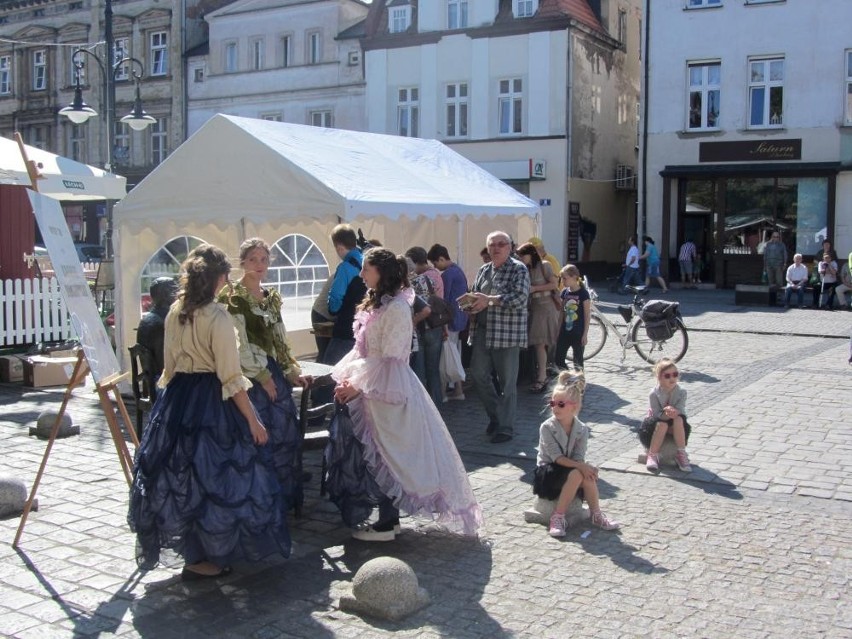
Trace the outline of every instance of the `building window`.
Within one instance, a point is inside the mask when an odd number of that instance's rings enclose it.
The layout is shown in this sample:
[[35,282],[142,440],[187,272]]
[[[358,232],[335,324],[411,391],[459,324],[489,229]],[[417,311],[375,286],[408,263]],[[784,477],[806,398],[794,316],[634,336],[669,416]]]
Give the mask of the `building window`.
[[720,94],[721,66],[719,62],[688,65],[689,88],[688,103],[688,130],[719,128],[719,123]]
[[227,42],[224,47],[224,61],[223,68],[226,73],[232,73],[238,71],[238,57],[237,42]]
[[310,111],[310,124],[318,127],[331,128],[333,125],[332,110],[323,110],[321,111]]
[[419,133],[419,89],[415,87],[409,88],[400,88],[398,92],[398,114],[397,131],[400,136],[411,137],[418,137]]
[[721,0],[688,0],[687,8],[698,8],[715,6],[719,6],[722,4]]
[[402,6],[400,7],[393,7],[389,9],[389,18],[388,22],[389,26],[389,31],[392,33],[401,33],[407,31],[411,24],[411,6]]
[[846,89],[845,121],[846,125],[852,125],[852,49],[845,51]]
[[499,124],[499,134],[504,135],[522,134],[523,128],[522,123],[523,89],[522,79],[518,78],[499,80],[498,112]]
[[749,60],[749,126],[755,128],[762,128],[781,127],[783,123],[783,96],[784,58]]
[[282,115],[277,112],[275,113],[265,113],[260,115],[260,119],[268,121],[278,122],[282,122]]
[[467,137],[468,133],[468,87],[467,83],[455,83],[446,85],[445,101],[446,121],[446,136],[449,138],[458,138]]
[[620,9],[618,13],[618,39],[621,44],[622,48],[626,50],[627,28],[627,10]]
[[513,12],[515,18],[521,18],[532,17],[538,9],[538,0],[513,0]]
[[0,56],[0,95],[7,95],[11,94],[12,79],[11,72],[11,56]]
[[164,161],[168,154],[168,141],[167,118],[157,118],[156,122],[151,124],[150,128],[151,132],[151,162],[154,166],[158,165]]
[[77,58],[79,65],[75,64],[73,53],[72,51],[69,60],[70,64],[69,69],[69,82],[71,86],[76,86],[78,76],[80,85],[84,86],[86,82],[85,56],[80,54]]
[[320,292],[330,272],[327,261],[318,246],[307,235],[293,234],[281,238],[271,247],[270,264],[264,283],[276,288],[284,299],[302,298],[315,298]]
[[[113,55],[113,63],[114,67],[125,58],[130,57],[129,38],[123,37],[121,38],[116,38],[114,42]],[[130,63],[129,60],[121,64],[115,71],[115,80],[128,80],[130,76]]]
[[47,150],[47,142],[49,134],[49,127],[40,125],[36,126],[30,127],[28,136],[28,145],[44,150]]
[[252,66],[253,70],[258,71],[264,68],[264,39],[257,39],[252,42]]
[[322,55],[321,44],[321,36],[320,32],[309,32],[307,43],[308,45],[308,54],[307,56],[309,64],[317,64],[321,62]]
[[130,129],[128,125],[122,122],[118,121],[114,123],[114,141],[112,159],[114,164],[119,165],[126,166],[130,164]]
[[33,82],[32,86],[33,90],[45,90],[47,86],[47,57],[46,50],[37,50],[33,52]]
[[289,67],[293,65],[292,56],[292,36],[286,35],[281,38],[281,61],[283,67]]
[[447,29],[455,29],[466,28],[468,25],[468,0],[447,0]]
[[204,71],[203,67],[198,67],[193,69],[193,78],[195,83],[203,82],[204,78]]
[[86,129],[84,125],[79,125],[71,124],[69,128],[69,146],[70,156],[73,160],[84,163],[87,163],[87,154],[85,133]]
[[168,74],[168,47],[167,32],[157,32],[150,35],[151,75],[156,77]]

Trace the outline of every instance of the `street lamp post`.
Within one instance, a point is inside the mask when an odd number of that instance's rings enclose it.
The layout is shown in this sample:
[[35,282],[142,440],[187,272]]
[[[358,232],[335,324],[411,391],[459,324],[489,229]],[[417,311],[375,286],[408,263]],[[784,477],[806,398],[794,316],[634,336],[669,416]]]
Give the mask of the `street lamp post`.
[[[115,95],[116,77],[124,64],[129,63],[132,78],[135,84],[135,100],[133,110],[120,121],[127,124],[134,130],[141,131],[156,120],[143,111],[140,92],[140,82],[144,73],[144,64],[136,58],[124,56],[117,60],[114,49],[112,0],[106,0],[104,13],[105,21],[104,31],[106,50],[106,62],[90,51],[82,48],[76,50],[72,57],[75,73],[74,99],[70,105],[62,109],[58,112],[75,124],[84,124],[91,116],[98,116],[97,112],[83,101],[81,79],[85,56],[93,58],[97,63],[103,77],[105,102],[106,151],[104,168],[108,171],[113,172],[113,160],[115,128]],[[106,200],[107,229],[105,235],[105,258],[113,258],[112,234],[113,230],[113,200]]]

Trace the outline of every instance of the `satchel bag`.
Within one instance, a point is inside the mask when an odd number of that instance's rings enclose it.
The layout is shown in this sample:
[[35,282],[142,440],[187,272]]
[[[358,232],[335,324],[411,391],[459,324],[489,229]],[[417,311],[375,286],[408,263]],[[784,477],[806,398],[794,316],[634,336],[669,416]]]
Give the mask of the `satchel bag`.
[[426,277],[427,286],[429,293],[427,301],[431,309],[431,313],[425,320],[426,324],[428,328],[435,328],[444,326],[448,324],[452,321],[453,313],[452,307],[441,297],[435,294],[431,281]]

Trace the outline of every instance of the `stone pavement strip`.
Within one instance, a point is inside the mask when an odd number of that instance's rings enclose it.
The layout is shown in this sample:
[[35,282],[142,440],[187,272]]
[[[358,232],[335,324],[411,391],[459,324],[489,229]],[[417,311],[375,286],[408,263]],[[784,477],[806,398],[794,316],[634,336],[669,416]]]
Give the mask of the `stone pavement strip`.
[[[407,519],[396,543],[371,544],[351,540],[333,506],[319,497],[316,479],[309,484],[304,517],[291,520],[295,549],[291,558],[236,566],[233,575],[216,582],[184,585],[173,566],[139,574],[134,562],[134,540],[126,525],[127,489],[98,404],[89,388],[76,390],[69,409],[83,434],[55,443],[39,493],[40,510],[30,514],[18,551],[10,547],[20,519],[0,520],[0,637],[253,637],[625,637],[852,637],[852,478],[852,412],[848,338],[852,314],[733,307],[731,292],[677,291],[690,330],[690,349],[681,366],[693,431],[689,447],[696,471],[690,476],[673,469],[652,477],[636,460],[641,449],[633,431],[645,411],[652,382],[650,367],[630,352],[623,366],[612,342],[585,366],[589,382],[582,415],[593,430],[588,459],[601,466],[602,507],[625,525],[618,534],[578,527],[563,540],[549,538],[543,526],[524,523],[523,512],[532,502],[530,484],[544,397],[519,390],[519,417],[514,441],[491,446],[484,435],[485,415],[471,391],[466,402],[451,402],[441,407],[485,512],[487,531],[480,542],[432,531],[427,522]],[[381,554],[397,557],[412,565],[433,603],[401,623],[380,622],[340,612],[336,603],[360,565]],[[0,473],[21,477],[30,487],[43,455],[45,443],[26,435],[41,410],[58,408],[62,392],[29,390],[0,384]],[[317,479],[320,459],[316,450],[305,457]]]

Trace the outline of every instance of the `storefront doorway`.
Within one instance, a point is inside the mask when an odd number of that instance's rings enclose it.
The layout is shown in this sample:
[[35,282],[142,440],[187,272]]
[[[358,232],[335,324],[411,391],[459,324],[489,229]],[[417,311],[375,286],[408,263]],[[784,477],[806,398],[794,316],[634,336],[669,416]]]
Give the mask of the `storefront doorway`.
[[[789,263],[795,253],[801,253],[806,264],[812,264],[815,254],[834,226],[834,199],[836,171],[795,171],[789,166],[784,170],[775,165],[771,176],[767,167],[736,167],[749,174],[736,174],[732,167],[718,167],[718,174],[714,175],[711,167],[702,167],[699,174],[676,176],[678,209],[672,220],[678,248],[689,238],[695,243],[700,255],[700,281],[715,283],[717,287],[731,288],[741,283],[757,283],[761,281],[763,270],[763,249],[773,232],[779,232],[786,247]],[[664,172],[664,179],[672,179],[681,170],[685,173],[696,167],[678,167]]]

